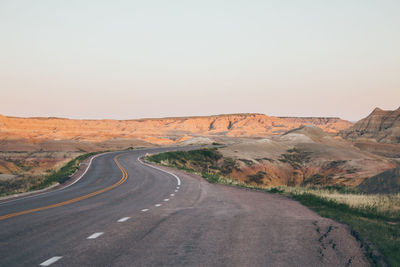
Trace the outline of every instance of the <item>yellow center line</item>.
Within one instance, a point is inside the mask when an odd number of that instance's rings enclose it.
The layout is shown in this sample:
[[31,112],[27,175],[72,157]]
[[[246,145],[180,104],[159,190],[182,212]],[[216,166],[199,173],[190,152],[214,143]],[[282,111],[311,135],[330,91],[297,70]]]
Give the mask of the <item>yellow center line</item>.
[[116,164],[119,168],[123,174],[121,179],[116,183],[112,185],[94,192],[78,197],[65,201],[37,208],[21,211],[4,215],[0,216],[0,220],[2,220],[18,216],[35,212],[49,209],[62,206],[80,201],[92,197],[110,190],[120,185],[126,181],[128,177],[128,175],[126,171],[119,162],[118,160],[118,156],[114,156],[114,160]]

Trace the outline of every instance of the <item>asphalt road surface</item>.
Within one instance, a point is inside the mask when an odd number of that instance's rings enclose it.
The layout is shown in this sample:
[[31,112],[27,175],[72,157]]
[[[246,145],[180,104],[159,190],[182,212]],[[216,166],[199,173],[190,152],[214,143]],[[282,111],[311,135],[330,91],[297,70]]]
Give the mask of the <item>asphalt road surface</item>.
[[84,177],[68,188],[0,204],[0,266],[281,266],[368,266],[358,243],[351,235],[347,227],[319,216],[297,202],[278,195],[259,192],[208,183],[200,177],[169,169],[162,169],[175,173],[177,177],[141,163],[138,159],[148,152],[162,151],[162,149],[108,153],[95,158]]

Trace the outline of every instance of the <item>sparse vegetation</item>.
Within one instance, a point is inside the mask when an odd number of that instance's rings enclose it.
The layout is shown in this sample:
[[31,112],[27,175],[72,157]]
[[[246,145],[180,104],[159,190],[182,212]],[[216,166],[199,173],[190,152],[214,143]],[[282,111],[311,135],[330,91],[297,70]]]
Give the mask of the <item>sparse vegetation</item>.
[[254,162],[251,160],[240,158],[241,159],[237,159],[245,163],[246,165],[246,166],[250,167],[254,165]]
[[264,171],[260,171],[255,174],[253,175],[248,175],[249,179],[247,182],[249,183],[250,182],[254,182],[259,185],[264,183],[263,180],[263,179],[266,174]]
[[309,185],[307,184],[314,185],[322,185],[327,184],[327,177],[322,175],[318,173],[311,175],[308,179],[303,182],[304,185]]
[[39,184],[31,187],[30,190],[35,190],[42,189],[51,185],[57,182],[61,184],[67,181],[73,173],[75,173],[79,167],[80,162],[89,157],[96,154],[103,153],[101,152],[90,152],[92,153],[88,153],[81,155],[70,161],[65,165],[57,171],[54,172],[45,177]]
[[260,162],[265,161],[274,162],[274,160],[266,157],[262,158],[257,158],[256,160]]
[[6,181],[0,180],[0,196],[6,195],[6,194],[10,192],[10,193],[19,192],[21,189],[26,187],[27,186],[27,182],[25,178],[24,180],[24,177],[20,177],[15,179],[9,180],[4,180]]
[[200,175],[211,183],[216,183],[229,184],[236,183],[235,181],[226,177],[225,175],[230,174],[233,169],[237,169],[236,163],[237,162],[230,158],[224,158],[217,149],[212,148],[210,149],[205,149],[186,151],[175,151],[146,156],[146,160],[167,166],[183,170]]
[[[38,176],[22,175],[14,179],[10,180],[0,180],[0,196],[8,195],[18,193],[29,191],[42,189],[51,185],[55,183],[63,183],[69,179],[69,176],[73,174],[79,167],[79,163],[85,159],[93,155],[102,152],[94,152],[81,155],[72,160],[67,163],[57,171],[51,170],[49,169],[45,170],[46,175],[42,176]],[[21,169],[25,170],[28,168],[20,161],[16,161]]]
[[217,142],[213,142],[212,145],[215,146],[222,146],[223,144]]
[[330,161],[327,165],[326,168],[329,169],[334,169],[339,167],[343,165],[348,161],[345,160],[338,160],[334,161]]
[[279,161],[290,164],[293,168],[294,169],[301,169],[306,166],[304,165],[310,161],[310,155],[311,153],[306,151],[302,151],[295,148],[287,150],[288,153],[282,154],[280,159],[279,160]]
[[216,149],[199,149],[201,150],[181,151],[177,151],[167,152],[150,156],[149,155],[148,160],[170,166],[186,169],[192,169],[196,171],[205,172],[209,172],[209,168],[215,169],[219,160],[223,157]]
[[[235,170],[239,170],[239,168],[236,163],[236,161],[231,158],[223,158],[222,165],[221,163],[220,171],[223,175],[227,175],[231,173],[235,168]],[[218,168],[217,169],[218,171]]]
[[356,168],[352,168],[350,169],[349,169],[346,171],[348,175],[349,174],[353,174],[358,172],[359,170]]
[[205,149],[186,151],[174,151],[148,156],[147,160],[157,163],[191,172],[195,172],[201,175],[209,181],[215,183],[219,181],[220,177],[229,175],[234,169],[238,170],[238,166],[236,165],[236,161],[231,158],[224,158],[218,150],[213,148],[207,148]]

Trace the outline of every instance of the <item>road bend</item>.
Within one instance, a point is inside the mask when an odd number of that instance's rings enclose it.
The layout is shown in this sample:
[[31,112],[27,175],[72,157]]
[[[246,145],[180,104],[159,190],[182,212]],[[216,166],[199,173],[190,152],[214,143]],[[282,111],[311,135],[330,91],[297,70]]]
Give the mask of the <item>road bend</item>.
[[158,148],[107,153],[95,158],[83,178],[67,188],[21,199],[0,203],[0,266],[322,266],[368,266],[359,244],[346,226],[319,216],[297,202],[282,196],[209,183],[198,176],[171,169],[149,165],[139,160],[147,153],[158,153],[172,148]]

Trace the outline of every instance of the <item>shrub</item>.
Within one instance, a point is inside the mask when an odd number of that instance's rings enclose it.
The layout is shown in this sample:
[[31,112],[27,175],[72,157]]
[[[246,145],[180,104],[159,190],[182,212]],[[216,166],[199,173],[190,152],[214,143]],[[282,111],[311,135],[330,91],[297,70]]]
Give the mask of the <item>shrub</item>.
[[262,171],[257,172],[256,174],[252,175],[248,175],[249,179],[248,178],[248,182],[255,182],[257,184],[263,184],[263,179],[266,173]]
[[250,167],[250,166],[254,165],[254,162],[251,160],[245,159],[239,158],[241,159],[237,159],[243,162],[248,166]]

